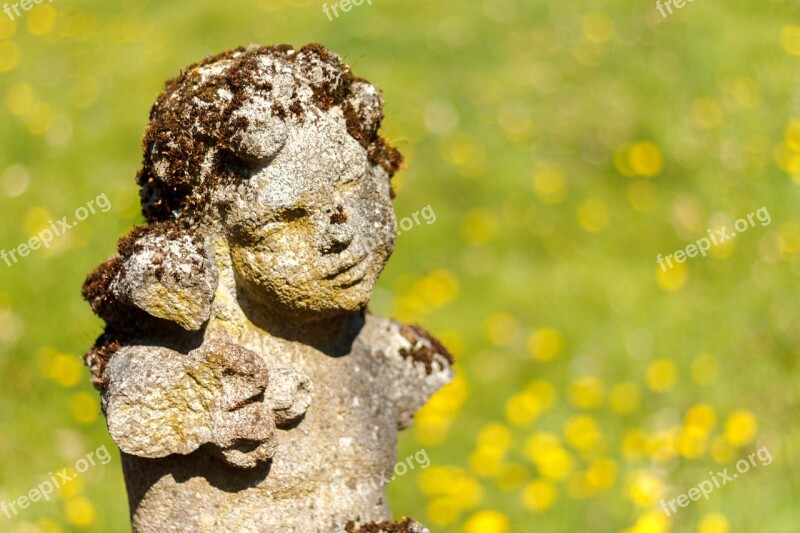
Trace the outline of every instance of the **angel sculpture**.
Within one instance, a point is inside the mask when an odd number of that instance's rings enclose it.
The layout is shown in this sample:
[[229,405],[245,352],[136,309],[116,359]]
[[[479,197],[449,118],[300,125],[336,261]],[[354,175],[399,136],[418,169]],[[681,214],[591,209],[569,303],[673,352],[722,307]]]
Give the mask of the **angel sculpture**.
[[121,451],[134,531],[428,531],[413,520],[393,524],[384,487],[363,482],[388,473],[395,467],[397,436],[435,391],[452,380],[452,357],[438,341],[420,328],[369,314],[366,309],[375,283],[394,248],[396,235],[390,179],[402,164],[402,156],[378,134],[383,116],[381,91],[354,75],[339,57],[317,44],[298,49],[283,46],[243,48],[212,57],[181,71],[154,103],[144,141],[144,163],[137,177],[146,224],[120,240],[117,253],[87,278],[82,294],[108,326],[85,358],[101,397],[109,431]]

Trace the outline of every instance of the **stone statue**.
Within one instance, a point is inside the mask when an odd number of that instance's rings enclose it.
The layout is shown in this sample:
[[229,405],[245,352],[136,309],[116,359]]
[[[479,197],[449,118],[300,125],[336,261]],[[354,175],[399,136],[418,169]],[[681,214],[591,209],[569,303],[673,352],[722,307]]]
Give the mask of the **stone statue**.
[[317,44],[296,50],[286,45],[241,48],[192,65],[168,84],[153,106],[144,143],[144,164],[137,177],[146,223],[119,241],[118,253],[87,278],[82,294],[108,326],[86,358],[102,400],[110,434],[121,450],[134,531],[297,531],[428,531],[414,520],[392,523],[384,487],[364,482],[393,472],[398,434],[433,393],[452,379],[452,356],[423,329],[370,315],[366,307],[377,279],[394,248],[396,233],[390,179],[402,163],[402,156],[377,134],[383,117],[381,91],[353,74],[340,58]]

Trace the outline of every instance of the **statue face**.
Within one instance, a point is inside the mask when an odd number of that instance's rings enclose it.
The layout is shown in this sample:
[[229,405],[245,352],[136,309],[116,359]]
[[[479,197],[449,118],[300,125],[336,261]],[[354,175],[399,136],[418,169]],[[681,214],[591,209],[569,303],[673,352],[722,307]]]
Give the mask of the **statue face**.
[[251,178],[237,185],[225,213],[224,224],[230,245],[232,261],[237,281],[249,299],[265,305],[276,313],[328,316],[361,309],[368,302],[377,279],[393,249],[396,236],[396,222],[391,201],[389,182],[384,172],[371,169],[364,148],[348,134],[341,112],[334,108],[302,124],[289,126],[282,149],[268,164],[255,170]]

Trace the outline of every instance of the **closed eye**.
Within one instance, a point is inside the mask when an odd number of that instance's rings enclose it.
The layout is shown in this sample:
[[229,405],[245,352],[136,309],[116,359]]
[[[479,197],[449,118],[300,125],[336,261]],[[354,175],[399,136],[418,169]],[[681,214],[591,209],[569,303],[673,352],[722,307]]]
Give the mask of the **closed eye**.
[[308,212],[306,209],[299,207],[295,207],[291,208],[288,208],[281,210],[276,214],[275,219],[277,221],[286,222],[290,222],[298,220],[304,218],[308,216]]
[[338,181],[336,185],[350,185],[358,182],[362,180],[366,173],[364,172],[353,172],[341,176]]
[[279,230],[284,224],[298,221],[308,217],[308,212],[306,209],[299,207],[291,207],[287,208],[281,209],[273,213],[269,220],[265,221],[262,227],[267,234],[272,234]]

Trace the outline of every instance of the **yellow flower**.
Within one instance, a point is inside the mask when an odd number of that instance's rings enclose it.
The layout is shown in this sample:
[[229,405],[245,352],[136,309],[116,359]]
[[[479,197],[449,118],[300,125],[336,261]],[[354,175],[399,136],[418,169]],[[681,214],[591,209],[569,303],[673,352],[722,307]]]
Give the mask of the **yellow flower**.
[[678,370],[677,366],[673,361],[666,359],[659,359],[650,364],[647,369],[646,378],[648,387],[655,392],[660,393],[666,392],[674,386],[678,376]]
[[66,470],[65,474],[70,478],[70,481],[64,483],[59,486],[57,490],[60,496],[64,499],[69,499],[77,497],[78,495],[82,493],[85,484],[84,479],[74,468],[71,467]]
[[794,120],[788,124],[786,128],[785,135],[786,143],[792,151],[800,152],[800,121]]
[[498,475],[502,472],[504,456],[504,452],[497,448],[478,446],[470,456],[470,469],[477,475],[483,477],[492,477]]
[[613,411],[621,415],[628,414],[636,410],[639,406],[641,399],[641,392],[639,386],[632,382],[623,382],[614,386],[611,390],[609,396],[609,404]]
[[537,468],[541,476],[556,481],[564,479],[572,470],[573,466],[573,458],[560,444],[558,437],[549,433],[538,433],[531,436],[525,443],[525,453],[527,457]]
[[612,487],[616,479],[617,473],[617,466],[616,462],[610,459],[598,459],[591,463],[586,473],[586,481],[593,491],[606,490]]
[[554,386],[549,382],[542,380],[532,380],[526,388],[525,393],[535,397],[544,409],[550,408],[556,400],[556,391]]
[[512,435],[509,429],[504,425],[500,423],[490,423],[483,427],[480,431],[477,439],[479,444],[487,446],[496,447],[504,450],[508,448],[512,441]]
[[11,37],[15,34],[16,30],[16,22],[5,17],[0,17],[0,40],[7,39]]
[[729,533],[730,527],[728,520],[723,514],[717,513],[709,513],[702,518],[697,528],[697,533]]
[[689,425],[681,429],[678,435],[677,444],[677,450],[682,456],[688,459],[696,459],[702,456],[706,452],[708,438],[708,434],[703,428],[693,425]]
[[465,469],[458,467],[431,467],[422,471],[418,483],[423,493],[429,496],[445,496],[453,499],[458,507],[465,509],[476,506],[482,498],[481,486],[476,479],[469,475]]
[[716,414],[713,408],[707,404],[697,404],[689,409],[686,413],[684,419],[685,426],[694,426],[706,433],[710,432],[716,424]]
[[663,157],[661,152],[657,145],[649,141],[641,141],[634,144],[630,149],[628,156],[628,162],[629,166],[635,174],[645,177],[651,177],[660,173],[663,167]]
[[69,500],[65,503],[65,513],[69,522],[73,525],[79,527],[87,527],[94,523],[96,518],[96,514],[93,504],[87,499],[82,497]]
[[628,497],[637,507],[644,508],[650,508],[662,498],[665,490],[664,484],[660,478],[648,471],[639,471],[630,475],[626,482],[626,493]]
[[569,396],[571,401],[575,406],[586,409],[594,408],[601,404],[604,396],[604,386],[602,382],[599,378],[592,376],[586,376],[575,379],[570,385],[569,390]]
[[543,407],[536,397],[530,394],[524,392],[512,396],[506,403],[505,409],[506,419],[512,424],[519,427],[523,427],[532,423],[539,415],[543,411]]
[[730,415],[727,421],[725,429],[725,437],[733,446],[742,446],[751,442],[756,436],[758,424],[755,415],[751,412],[747,410],[738,410]]
[[573,468],[573,458],[567,451],[560,447],[543,450],[535,463],[539,472],[543,477],[557,481],[565,478]]
[[651,448],[651,458],[654,462],[659,463],[667,462],[674,458],[677,454],[676,442],[680,431],[680,426],[675,426],[670,428],[658,431],[653,435],[650,442]]
[[467,509],[475,506],[482,500],[482,490],[480,484],[471,476],[465,474],[456,477],[451,480],[452,485],[449,489],[449,494],[458,500],[462,508]]
[[509,520],[505,515],[498,511],[490,510],[486,510],[476,513],[467,520],[463,528],[463,533],[506,533],[510,531],[510,524]]
[[494,476],[498,475],[502,472],[504,465],[504,457],[507,449],[511,443],[512,437],[510,431],[503,425],[498,423],[494,423],[486,426],[481,430],[478,436],[478,445],[476,449],[472,454],[470,458],[470,466],[473,472],[480,476]]
[[506,418],[512,424],[519,427],[527,426],[537,418],[542,412],[551,407],[555,400],[555,389],[551,384],[541,380],[534,380],[528,385],[524,391],[511,397],[506,404]]
[[440,444],[444,441],[448,434],[451,422],[450,418],[442,413],[432,409],[423,409],[414,416],[414,423],[415,436],[418,441],[424,445],[433,446]]
[[722,436],[716,436],[712,442],[711,449],[711,456],[717,464],[726,464],[733,460],[736,449]]
[[540,512],[551,508],[554,504],[557,498],[557,491],[551,482],[544,480],[535,480],[527,485],[524,490],[522,496],[522,503],[525,508],[534,512]]
[[784,50],[791,55],[800,56],[800,26],[792,25],[787,25],[782,28],[780,38],[781,44]]
[[433,446],[441,443],[446,437],[453,420],[460,410],[464,403],[468,394],[468,385],[462,374],[457,374],[453,381],[444,387],[433,397],[429,403],[415,414],[415,434],[420,443]]
[[71,388],[77,385],[83,375],[83,369],[79,358],[73,355],[57,354],[50,358],[46,372],[47,377],[65,388]]
[[669,521],[662,511],[651,511],[641,516],[637,521],[630,533],[666,533],[669,529]]
[[539,361],[551,361],[559,357],[563,349],[563,338],[561,332],[554,328],[545,327],[534,331],[529,337],[527,345],[530,355],[535,359]]
[[455,522],[459,517],[462,511],[457,501],[450,497],[439,497],[433,499],[428,505],[426,509],[427,516],[430,522],[438,526],[448,526]]
[[47,34],[54,28],[57,17],[57,12],[52,6],[45,4],[33,9],[27,18],[27,29],[30,34],[40,36]]
[[561,442],[559,437],[552,433],[540,432],[532,435],[527,439],[524,446],[525,454],[532,462],[536,462],[541,453],[545,450],[561,446]]
[[421,280],[415,289],[420,292],[422,297],[435,308],[440,308],[455,300],[459,292],[459,282],[455,275],[451,272],[445,269],[437,269]]
[[622,453],[626,460],[631,461],[637,461],[643,458],[648,454],[650,447],[650,442],[646,433],[640,429],[634,429],[627,432],[623,438],[622,447]]
[[667,292],[675,292],[683,288],[686,284],[688,280],[688,269],[685,263],[678,263],[672,258],[672,269],[665,261],[664,268],[657,265],[655,269],[657,283],[661,289]]
[[99,400],[96,395],[83,392],[77,392],[71,396],[70,405],[70,413],[75,420],[81,424],[90,424],[97,419],[100,411]]
[[421,491],[428,496],[446,493],[450,478],[458,472],[458,467],[432,466],[422,471],[418,479],[418,484]]
[[602,435],[594,419],[588,416],[573,416],[565,422],[564,431],[566,440],[571,446],[577,450],[584,451],[588,450],[595,446],[600,442]]

